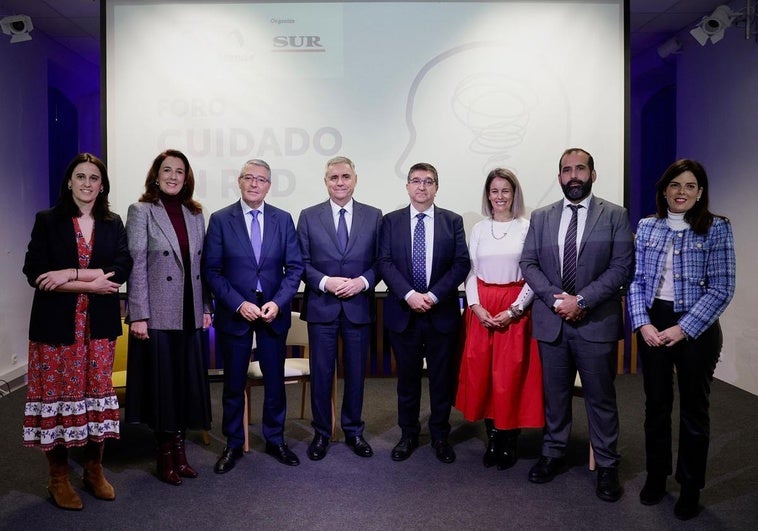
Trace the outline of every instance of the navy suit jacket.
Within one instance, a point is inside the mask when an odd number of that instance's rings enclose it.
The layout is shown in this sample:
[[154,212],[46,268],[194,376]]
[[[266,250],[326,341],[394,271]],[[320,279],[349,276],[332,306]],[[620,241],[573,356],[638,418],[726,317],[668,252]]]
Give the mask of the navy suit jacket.
[[[428,291],[433,293],[438,299],[438,303],[433,306],[428,315],[436,329],[441,332],[447,332],[456,327],[461,318],[458,291],[459,286],[465,279],[470,268],[470,260],[465,238],[465,234],[462,217],[454,212],[434,206],[434,236],[432,265]],[[410,207],[406,207],[384,215],[380,233],[379,270],[390,291],[384,305],[384,317],[386,325],[392,331],[401,332],[407,328],[412,311],[403,298],[412,289],[412,249],[410,213]]]
[[[577,258],[576,293],[582,295],[589,308],[587,316],[577,324],[578,332],[585,341],[610,342],[620,339],[623,335],[621,297],[629,282],[633,271],[633,247],[631,227],[626,209],[597,197],[593,196],[588,209],[586,222]],[[532,308],[533,334],[537,340],[551,342],[559,337],[563,321],[561,317],[553,311],[554,295],[562,293],[562,278],[558,242],[558,236],[563,204],[562,200],[534,211],[531,216],[530,226],[521,256],[520,265],[526,281],[536,295]]]
[[[297,228],[305,269],[306,288],[301,318],[311,323],[327,323],[336,320],[341,309],[349,321],[355,324],[367,324],[373,321],[373,306],[372,301],[375,287],[380,278],[377,265],[378,241],[382,215],[380,209],[353,201],[352,223],[346,250],[343,254],[339,248],[330,202],[326,201],[302,210],[299,218]],[[341,299],[330,293],[326,293],[319,289],[319,284],[325,275],[352,278],[364,276],[368,283],[368,289],[348,299]]]
[[244,301],[256,302],[255,292],[259,279],[261,284],[265,301],[273,301],[279,306],[279,313],[270,326],[278,334],[286,334],[291,322],[291,302],[298,289],[303,270],[302,258],[293,221],[290,214],[267,203],[264,208],[264,226],[260,261],[255,260],[241,205],[239,201],[211,215],[205,241],[202,266],[203,275],[215,298],[214,327],[221,332],[240,336],[249,330],[250,323],[236,311]]

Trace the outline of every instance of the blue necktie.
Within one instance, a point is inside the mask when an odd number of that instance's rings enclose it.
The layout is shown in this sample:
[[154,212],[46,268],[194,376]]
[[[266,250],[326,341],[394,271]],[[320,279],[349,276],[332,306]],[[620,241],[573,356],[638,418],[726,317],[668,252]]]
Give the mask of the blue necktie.
[[[258,220],[259,210],[253,210],[251,211],[250,238],[253,251],[256,260],[260,265],[262,240],[261,235],[261,228]],[[263,290],[259,279],[257,282],[257,291],[261,291]]]
[[346,221],[345,216],[346,210],[342,207],[339,212],[339,217],[337,231],[337,237],[340,249],[340,251],[344,253],[348,242],[348,233]]
[[251,210],[250,212],[252,217],[250,227],[250,237],[251,243],[256,261],[260,261],[261,245],[261,234],[260,225],[258,220],[259,210]]
[[569,294],[575,295],[575,287],[577,267],[577,238],[578,216],[578,210],[582,205],[567,205],[573,211],[564,242],[563,257],[563,269],[562,282],[564,291]]
[[415,227],[412,248],[412,271],[413,289],[420,293],[426,293],[427,289],[426,272],[426,251],[424,213],[420,213],[416,215],[418,221]]

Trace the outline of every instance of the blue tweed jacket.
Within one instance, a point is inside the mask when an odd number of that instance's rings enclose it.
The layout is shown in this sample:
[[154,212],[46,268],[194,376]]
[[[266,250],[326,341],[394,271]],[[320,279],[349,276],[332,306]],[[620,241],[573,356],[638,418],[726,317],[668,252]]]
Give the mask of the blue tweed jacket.
[[674,249],[673,260],[674,290],[674,311],[685,313],[678,322],[682,329],[689,337],[696,338],[713,324],[723,312],[733,297],[736,280],[736,263],[733,234],[728,220],[717,217],[706,235],[697,234],[691,229],[673,230],[668,227],[666,219],[646,218],[639,221],[635,243],[635,274],[628,293],[627,302],[633,331],[650,322],[647,310],[652,306],[656,291],[660,283],[667,252],[673,240]]

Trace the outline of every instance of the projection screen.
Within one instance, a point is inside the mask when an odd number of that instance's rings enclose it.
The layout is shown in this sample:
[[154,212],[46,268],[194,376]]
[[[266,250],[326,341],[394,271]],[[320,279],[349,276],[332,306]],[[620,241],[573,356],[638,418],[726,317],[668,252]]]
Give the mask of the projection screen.
[[273,183],[267,201],[291,212],[296,222],[300,209],[328,198],[323,181],[325,161],[341,154],[354,160],[359,178],[354,198],[389,211],[409,203],[404,184],[409,165],[422,161],[436,165],[441,179],[436,204],[463,214],[468,228],[480,218],[482,185],[487,172],[498,165],[513,169],[521,180],[528,211],[562,197],[557,181],[558,156],[567,147],[582,146],[594,154],[598,176],[593,192],[616,203],[623,203],[624,161],[624,0],[535,2],[315,2],[293,3],[201,2],[132,2],[113,0],[104,3],[106,23],[105,90],[107,160],[112,181],[111,204],[123,217],[143,191],[145,175],[155,155],[169,147],[187,153],[197,179],[196,196],[207,214],[239,199],[236,177],[246,159],[267,159],[273,170]]

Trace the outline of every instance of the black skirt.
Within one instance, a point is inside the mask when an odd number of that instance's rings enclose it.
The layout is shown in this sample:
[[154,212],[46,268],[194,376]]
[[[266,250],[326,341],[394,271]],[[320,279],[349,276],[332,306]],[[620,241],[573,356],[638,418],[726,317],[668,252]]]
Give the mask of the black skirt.
[[130,336],[128,346],[125,418],[128,423],[144,423],[157,432],[177,432],[189,429],[210,430],[212,420],[207,366],[206,343],[203,329],[186,331],[178,330],[158,330],[148,329],[149,339],[140,340]]

